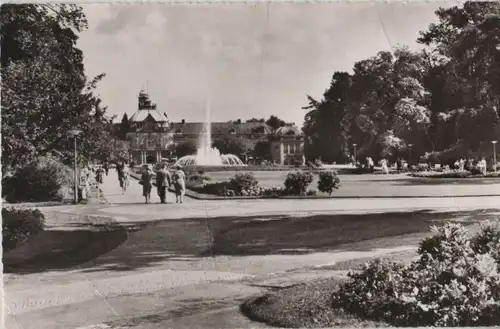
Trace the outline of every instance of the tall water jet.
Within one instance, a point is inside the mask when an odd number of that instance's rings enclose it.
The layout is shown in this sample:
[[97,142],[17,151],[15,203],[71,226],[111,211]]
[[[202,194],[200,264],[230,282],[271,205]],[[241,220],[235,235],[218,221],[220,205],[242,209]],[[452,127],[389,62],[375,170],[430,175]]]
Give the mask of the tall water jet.
[[211,122],[210,113],[210,101],[207,101],[205,109],[205,119],[203,123],[203,127],[198,144],[196,155],[190,155],[180,158],[176,163],[177,165],[186,166],[242,166],[246,165],[235,155],[231,154],[225,154],[221,155],[220,151],[216,148],[212,147]]

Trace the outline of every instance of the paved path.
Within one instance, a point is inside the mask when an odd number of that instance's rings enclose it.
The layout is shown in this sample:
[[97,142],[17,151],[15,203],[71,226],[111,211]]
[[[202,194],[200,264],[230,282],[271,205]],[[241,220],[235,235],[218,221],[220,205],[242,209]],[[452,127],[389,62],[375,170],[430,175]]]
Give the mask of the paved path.
[[[175,236],[160,253],[151,251],[139,253],[138,246],[147,251],[151,241],[144,241],[140,231],[127,233],[127,239],[117,247],[85,263],[68,268],[28,274],[6,274],[5,279],[7,328],[69,329],[107,323],[100,328],[190,328],[202,326],[206,328],[254,328],[262,325],[252,323],[239,314],[236,307],[244,298],[263,291],[254,285],[260,282],[273,282],[273,277],[282,277],[278,281],[286,280],[287,272],[306,267],[330,265],[340,261],[386,254],[390,252],[413,249],[415,245],[403,245],[366,251],[335,250],[305,254],[192,257],[187,251],[191,248],[203,249],[211,240],[201,225],[197,236]],[[499,197],[432,199],[415,198],[409,199],[318,200],[197,201],[186,198],[185,204],[143,204],[142,187],[134,179],[125,195],[121,194],[115,172],[111,171],[102,185],[104,195],[110,204],[55,207],[44,208],[49,215],[48,224],[55,230],[74,230],[75,225],[89,220],[88,215],[97,215],[120,224],[148,222],[163,220],[158,229],[168,229],[169,222],[184,218],[233,217],[259,215],[266,221],[267,215],[286,214],[301,216],[316,213],[350,213],[424,209],[435,211],[449,211],[500,208]],[[130,267],[142,257],[156,259],[147,266]],[[309,270],[301,274],[301,278],[314,277],[317,273]],[[170,192],[167,199],[171,202],[176,199]],[[78,214],[70,219],[65,213]],[[117,263],[126,263],[130,266],[119,267]],[[160,202],[155,194],[153,201]],[[188,221],[183,225],[193,225]]]

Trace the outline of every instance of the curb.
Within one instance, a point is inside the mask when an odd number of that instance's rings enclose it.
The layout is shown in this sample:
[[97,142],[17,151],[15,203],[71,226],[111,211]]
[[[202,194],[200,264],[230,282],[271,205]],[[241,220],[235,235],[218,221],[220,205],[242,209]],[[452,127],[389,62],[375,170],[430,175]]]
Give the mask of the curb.
[[[225,197],[198,193],[188,189],[186,189],[185,195],[196,200],[206,200],[210,201],[231,200],[308,200],[341,199],[417,199],[421,198],[430,199],[464,198],[485,197],[500,197],[500,194],[454,195],[413,195],[389,195],[359,196],[338,196],[334,195],[330,196],[294,196],[272,197],[249,196],[245,197],[243,196]],[[138,180],[140,179],[139,175],[135,173],[131,173],[130,176]],[[154,181],[152,185],[157,185]],[[170,189],[168,190],[172,192],[174,190]]]

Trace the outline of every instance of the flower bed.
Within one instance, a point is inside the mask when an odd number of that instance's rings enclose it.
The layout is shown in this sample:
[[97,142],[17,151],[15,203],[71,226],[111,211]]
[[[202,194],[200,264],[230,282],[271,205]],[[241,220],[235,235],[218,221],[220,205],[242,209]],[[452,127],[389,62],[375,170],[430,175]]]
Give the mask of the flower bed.
[[493,178],[500,177],[500,172],[488,172],[484,175],[479,173],[465,170],[456,170],[444,169],[440,171],[433,170],[429,171],[423,171],[413,172],[409,174],[411,177],[422,178],[472,178],[489,177]]
[[[192,191],[199,195],[192,196],[197,198],[200,194],[228,198],[234,197],[257,198],[275,198],[300,196],[301,197],[315,197],[318,193],[314,190],[307,190],[313,179],[313,173],[309,171],[301,171],[298,170],[289,172],[284,182],[283,187],[275,187],[265,188],[259,184],[258,180],[250,173],[237,173],[234,177],[227,181],[211,183],[204,179],[197,179],[197,174],[188,174],[187,189]],[[340,181],[335,170],[328,172],[321,172],[318,187],[320,191],[331,195],[334,189],[338,189]]]

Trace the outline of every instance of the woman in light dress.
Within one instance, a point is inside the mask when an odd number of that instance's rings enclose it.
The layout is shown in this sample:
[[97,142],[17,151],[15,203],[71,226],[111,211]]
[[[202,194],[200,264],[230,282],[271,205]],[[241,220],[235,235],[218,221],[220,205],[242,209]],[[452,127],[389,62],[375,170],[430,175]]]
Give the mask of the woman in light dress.
[[153,178],[154,173],[153,172],[152,167],[151,165],[147,165],[144,171],[142,172],[140,184],[141,183],[143,187],[143,195],[145,198],[145,204],[150,203],[151,194]]
[[175,170],[172,176],[172,181],[173,179],[174,184],[176,199],[176,203],[183,203],[183,197],[185,193],[186,188],[185,184],[186,178],[185,174],[183,171],[181,166],[177,165],[176,167],[175,165]]

